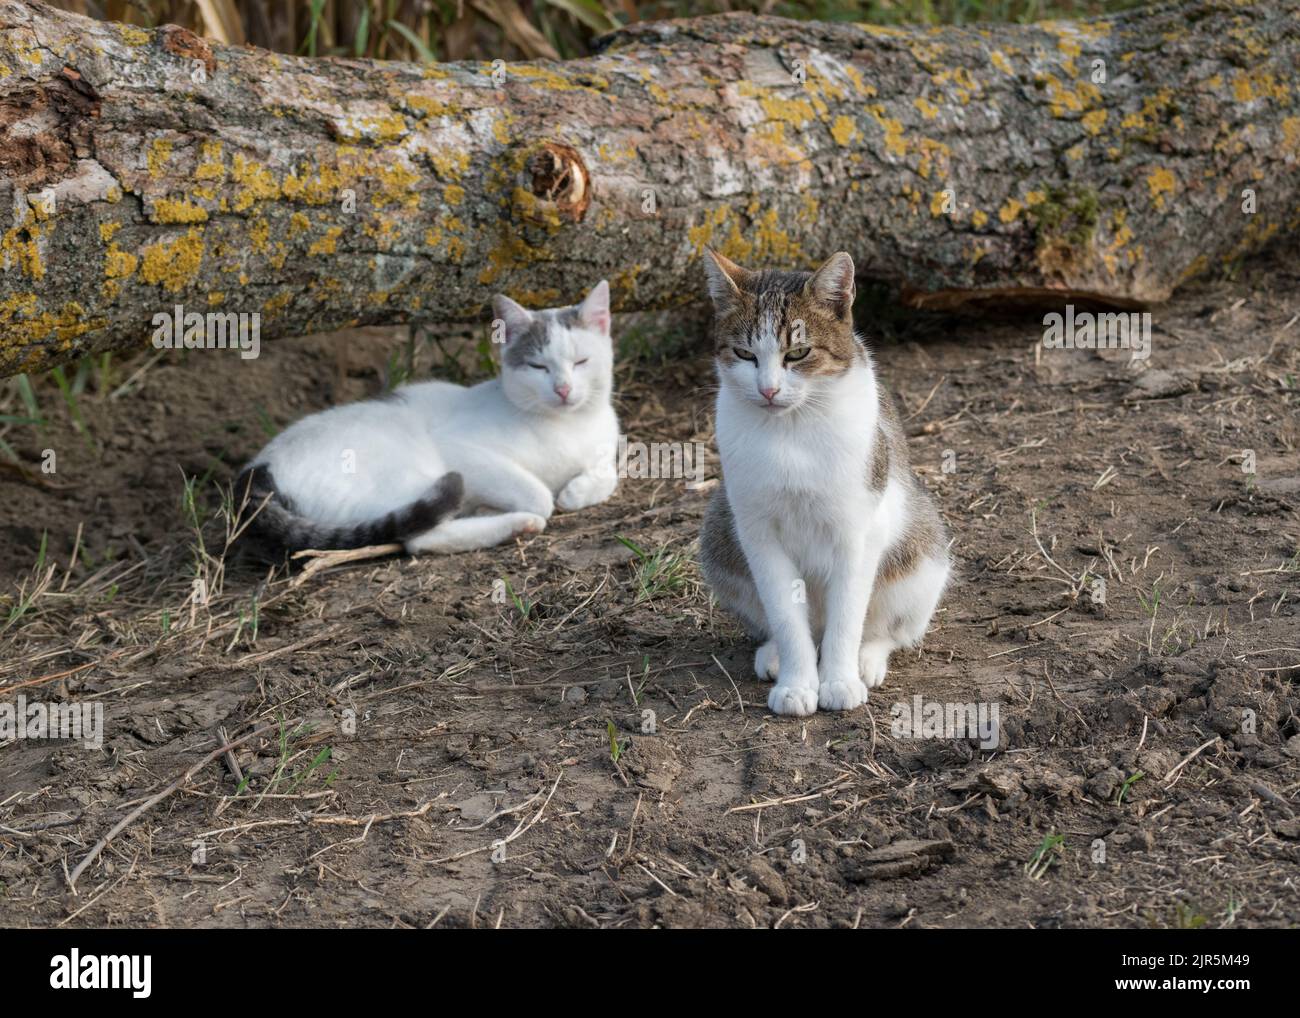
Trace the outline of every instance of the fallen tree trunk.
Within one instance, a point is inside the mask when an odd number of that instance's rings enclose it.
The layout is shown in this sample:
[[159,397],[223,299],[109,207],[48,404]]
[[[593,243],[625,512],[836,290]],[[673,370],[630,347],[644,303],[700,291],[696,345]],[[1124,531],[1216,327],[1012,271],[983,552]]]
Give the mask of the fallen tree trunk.
[[798,22],[742,15],[646,24],[608,36],[597,56],[563,63],[410,65],[340,59],[303,59],[211,44],[178,27],[149,31],[72,16],[38,3],[0,1],[0,207],[9,218],[0,241],[0,375],[45,367],[80,354],[148,343],[154,316],[167,311],[259,313],[262,339],[351,325],[480,318],[497,290],[533,306],[569,301],[605,275],[621,311],[667,307],[699,298],[701,249],[710,244],[741,263],[806,267],[842,247],[853,252],[863,273],[897,282],[912,305],[940,307],[1011,298],[1094,299],[1125,307],[1161,301],[1184,279],[1255,249],[1300,221],[1300,2],[1196,0],[1083,23],[900,29]]

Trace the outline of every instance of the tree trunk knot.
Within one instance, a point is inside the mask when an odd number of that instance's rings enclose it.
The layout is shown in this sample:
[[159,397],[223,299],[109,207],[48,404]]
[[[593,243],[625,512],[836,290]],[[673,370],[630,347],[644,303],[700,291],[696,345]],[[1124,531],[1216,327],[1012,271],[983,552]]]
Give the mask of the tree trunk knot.
[[530,191],[540,201],[553,205],[555,213],[576,223],[582,219],[590,203],[590,175],[579,153],[573,147],[560,143],[546,142],[527,159],[526,167],[531,179]]
[[217,61],[211,47],[207,41],[185,28],[172,24],[160,26],[158,31],[162,46],[165,51],[183,59],[201,62],[208,77],[215,73]]

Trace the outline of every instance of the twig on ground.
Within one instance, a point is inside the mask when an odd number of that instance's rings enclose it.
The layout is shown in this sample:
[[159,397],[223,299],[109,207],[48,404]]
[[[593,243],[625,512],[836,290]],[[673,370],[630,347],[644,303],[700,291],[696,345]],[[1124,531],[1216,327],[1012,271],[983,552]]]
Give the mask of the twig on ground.
[[174,792],[208,764],[227,753],[234,748],[275,729],[278,721],[257,729],[225,744],[208,754],[159,792],[147,800],[120,821],[92,847],[90,851],[75,868],[68,877],[69,888],[76,894],[75,882],[83,871],[100,855],[103,850],[116,836],[153,806]]
[[1163,780],[1166,785],[1170,784],[1174,778],[1183,767],[1197,757],[1206,749],[1220,741],[1221,736],[1216,736],[1204,743],[1185,757],[1166,774]]
[[306,550],[296,553],[292,558],[310,560],[290,583],[291,588],[298,587],[318,573],[334,566],[355,562],[377,559],[399,554],[405,550],[402,544],[390,543],[343,550]]

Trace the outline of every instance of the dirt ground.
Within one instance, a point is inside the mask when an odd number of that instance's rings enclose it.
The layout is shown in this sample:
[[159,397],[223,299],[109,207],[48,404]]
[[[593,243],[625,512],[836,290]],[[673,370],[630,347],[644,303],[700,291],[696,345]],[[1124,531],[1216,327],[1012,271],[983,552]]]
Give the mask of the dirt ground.
[[[46,379],[33,392],[46,425],[7,424],[0,435],[25,465],[0,479],[0,702],[67,699],[104,705],[103,748],[25,739],[0,747],[0,923],[6,926],[280,926],[1285,927],[1299,919],[1300,557],[1298,415],[1300,264],[1292,247],[1233,268],[1230,277],[1191,285],[1153,315],[1153,356],[1136,372],[1124,352],[1040,351],[1041,313],[990,325],[861,309],[858,325],[877,337],[878,365],[904,407],[913,458],[950,521],[960,573],[921,652],[895,656],[889,679],[864,710],[803,720],[772,717],[739,628],[710,605],[692,559],[707,490],[680,479],[626,479],[610,503],[554,521],[530,541],[466,556],[362,561],[289,577],[222,556],[221,485],[274,429],[311,410],[374,393],[410,354],[403,332],[371,330],[268,344],[255,362],[219,351],[139,358],[90,371],[72,404]],[[705,338],[685,317],[674,326],[625,323],[618,377],[623,429],[640,442],[710,441],[712,385]],[[1001,747],[986,751],[969,738],[910,738],[891,726],[891,707],[923,701],[998,706]],[[118,832],[69,890],[68,875],[112,827],[222,745],[262,726],[272,729],[201,768]],[[416,344],[414,370],[473,375],[474,345]],[[22,394],[10,383],[0,413],[24,416]],[[40,473],[44,449],[57,450],[57,472]],[[192,603],[196,574],[209,599]]]

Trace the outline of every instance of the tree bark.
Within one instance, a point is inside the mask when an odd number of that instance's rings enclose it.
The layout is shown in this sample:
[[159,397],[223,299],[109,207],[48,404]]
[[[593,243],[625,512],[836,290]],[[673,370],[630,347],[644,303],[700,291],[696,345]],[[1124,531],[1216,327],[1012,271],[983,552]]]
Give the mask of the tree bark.
[[1300,222],[1300,0],[1193,0],[1086,22],[900,29],[736,15],[638,25],[605,38],[596,56],[560,63],[410,65],[335,58],[307,59],[209,43],[175,26],[151,31],[81,18],[35,2],[0,1],[0,375],[41,369],[80,354],[148,344],[154,315],[171,310],[260,313],[262,339],[361,324],[480,319],[498,290],[534,307],[572,301],[602,276],[610,279],[619,311],[669,307],[698,299],[705,244],[746,265],[809,266],[840,248],[852,252],[863,274],[896,282],[911,305],[943,308],[1011,299],[1092,300],[1124,307],[1163,301],[1182,280],[1247,253]]

